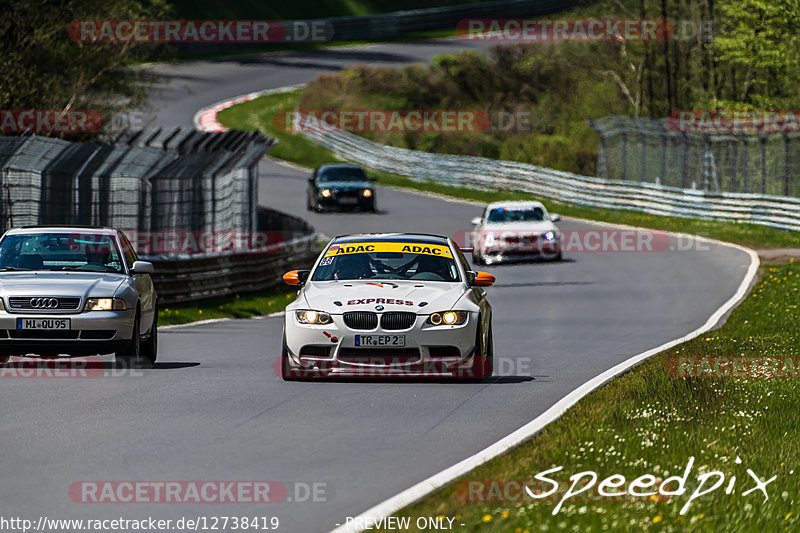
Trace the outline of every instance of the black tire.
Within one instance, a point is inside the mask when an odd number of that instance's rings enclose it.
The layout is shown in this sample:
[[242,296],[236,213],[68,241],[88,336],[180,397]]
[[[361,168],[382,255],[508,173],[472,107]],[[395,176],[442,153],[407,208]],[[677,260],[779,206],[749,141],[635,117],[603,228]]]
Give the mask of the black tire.
[[143,364],[141,336],[139,333],[141,320],[138,308],[137,313],[134,321],[132,337],[127,347],[123,351],[116,352],[115,357],[117,363],[124,368],[132,369],[141,367]]
[[488,334],[488,340],[487,345],[485,349],[486,361],[486,370],[484,373],[484,379],[491,377],[493,374],[493,365],[494,361],[493,346],[493,336],[491,322],[490,322]]
[[149,333],[149,338],[141,346],[141,355],[148,361],[151,366],[156,362],[157,358],[158,340],[157,341],[158,331],[158,310],[156,306],[154,313],[154,320]]
[[473,264],[477,266],[482,266],[485,264],[480,254],[473,254]]
[[282,336],[281,363],[281,376],[284,381],[302,381],[297,372],[292,372],[289,362],[288,347],[286,341],[285,330]]

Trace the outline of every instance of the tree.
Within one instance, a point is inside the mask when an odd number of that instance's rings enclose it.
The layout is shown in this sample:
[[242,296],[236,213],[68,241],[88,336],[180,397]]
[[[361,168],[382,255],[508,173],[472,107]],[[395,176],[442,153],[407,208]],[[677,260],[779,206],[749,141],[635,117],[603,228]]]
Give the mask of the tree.
[[[147,3],[134,0],[2,0],[5,5],[0,23],[0,110],[46,110],[69,111],[89,110],[101,113],[106,121],[115,114],[144,104],[147,92],[147,81],[142,71],[125,68],[132,63],[146,59],[153,51],[152,46],[110,43],[83,43],[70,40],[68,33],[69,23],[78,20],[132,19],[160,18],[169,12],[165,0],[151,0]],[[94,137],[97,133],[80,135],[55,133],[59,136],[84,139]]]
[[713,48],[717,61],[727,64],[726,70],[737,73],[736,77],[731,75],[728,82],[727,101],[719,104],[735,106],[741,104],[762,108],[790,108],[800,104],[797,68],[800,58],[800,0],[723,0],[716,3],[722,20],[722,30],[714,41]]

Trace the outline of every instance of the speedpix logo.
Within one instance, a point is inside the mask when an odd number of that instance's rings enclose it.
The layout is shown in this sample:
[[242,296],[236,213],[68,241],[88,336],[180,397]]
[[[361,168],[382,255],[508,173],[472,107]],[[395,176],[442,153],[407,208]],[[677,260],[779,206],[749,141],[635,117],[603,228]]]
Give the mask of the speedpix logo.
[[[567,500],[585,493],[597,485],[596,490],[600,496],[611,499],[638,498],[647,498],[654,496],[660,498],[676,498],[690,492],[687,486],[693,468],[695,457],[690,457],[683,474],[669,477],[661,482],[653,475],[645,474],[628,483],[624,475],[615,474],[602,479],[593,471],[583,471],[569,477],[570,486],[558,500],[551,514],[557,515]],[[695,501],[724,487],[724,493],[729,496],[740,490],[742,482],[737,483],[737,475],[729,475],[717,470],[700,473],[696,476],[696,485],[681,508],[679,514],[684,516]],[[553,497],[563,487],[558,481],[547,476],[563,470],[562,465],[538,473],[534,477],[537,483],[525,484],[523,488],[529,499],[542,500]],[[763,495],[765,503],[769,498],[767,486],[775,480],[777,476],[764,480],[748,467],[746,471],[748,477],[749,487],[741,493],[742,498],[751,494]],[[540,491],[540,484],[545,484],[548,490]],[[737,456],[735,464],[742,464],[742,460]]]

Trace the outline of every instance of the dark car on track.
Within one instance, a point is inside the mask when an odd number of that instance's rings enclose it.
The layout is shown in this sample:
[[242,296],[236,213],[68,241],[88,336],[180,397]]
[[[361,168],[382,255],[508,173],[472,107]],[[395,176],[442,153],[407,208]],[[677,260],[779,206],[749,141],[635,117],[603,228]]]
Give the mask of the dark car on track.
[[363,211],[376,211],[376,202],[374,186],[372,181],[366,174],[362,168],[356,165],[344,164],[327,164],[317,168],[309,179],[306,200],[308,210],[321,211],[328,209],[359,209]]

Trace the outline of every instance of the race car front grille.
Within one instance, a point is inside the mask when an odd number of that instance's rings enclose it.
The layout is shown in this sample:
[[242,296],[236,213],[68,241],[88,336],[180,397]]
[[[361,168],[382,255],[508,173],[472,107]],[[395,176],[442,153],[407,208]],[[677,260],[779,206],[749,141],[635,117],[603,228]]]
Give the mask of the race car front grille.
[[78,310],[80,303],[80,297],[63,297],[59,298],[47,297],[10,297],[8,303],[10,309],[17,310],[47,311],[58,310]]
[[345,312],[343,315],[344,322],[349,328],[357,330],[372,330],[376,328],[378,323],[377,313],[364,311],[353,311],[351,312]]
[[416,314],[411,312],[386,312],[381,317],[381,327],[385,330],[401,330],[410,328],[416,320]]

